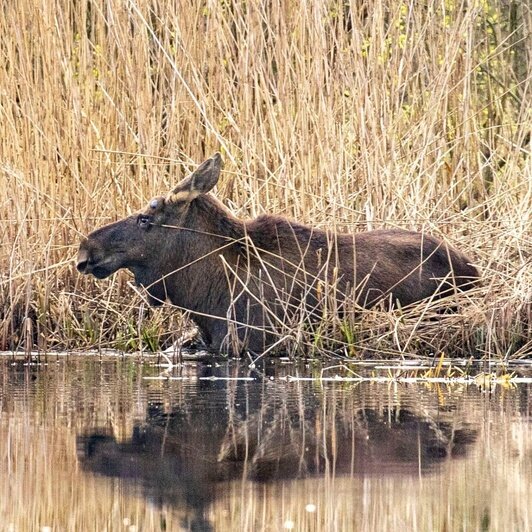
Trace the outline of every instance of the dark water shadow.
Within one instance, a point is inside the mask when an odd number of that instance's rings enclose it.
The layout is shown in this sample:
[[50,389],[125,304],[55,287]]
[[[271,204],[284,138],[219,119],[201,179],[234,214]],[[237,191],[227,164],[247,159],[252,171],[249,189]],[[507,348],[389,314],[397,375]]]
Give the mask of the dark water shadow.
[[[372,391],[353,387],[343,388],[338,385],[318,386],[314,383],[291,383],[271,381],[264,374],[253,382],[200,380],[187,388],[183,400],[176,404],[160,393],[150,399],[144,422],[135,425],[127,438],[116,438],[107,427],[92,429],[78,436],[78,459],[84,470],[110,477],[119,478],[141,489],[144,496],[157,504],[183,507],[192,513],[185,527],[192,530],[211,530],[206,511],[216,498],[221,483],[235,479],[246,479],[260,483],[277,482],[310,477],[417,475],[429,474],[445,461],[466,455],[478,435],[474,424],[463,423],[454,415],[452,406],[426,408],[414,401],[406,405],[395,404],[391,401],[372,400]],[[204,366],[202,376],[228,376],[227,369]]]

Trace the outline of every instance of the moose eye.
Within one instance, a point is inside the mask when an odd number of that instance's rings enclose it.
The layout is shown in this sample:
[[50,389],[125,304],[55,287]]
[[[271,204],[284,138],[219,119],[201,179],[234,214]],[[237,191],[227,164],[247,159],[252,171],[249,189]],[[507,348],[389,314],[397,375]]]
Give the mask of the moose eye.
[[151,216],[145,215],[140,214],[137,218],[137,225],[143,229],[147,229],[151,224],[152,220]]

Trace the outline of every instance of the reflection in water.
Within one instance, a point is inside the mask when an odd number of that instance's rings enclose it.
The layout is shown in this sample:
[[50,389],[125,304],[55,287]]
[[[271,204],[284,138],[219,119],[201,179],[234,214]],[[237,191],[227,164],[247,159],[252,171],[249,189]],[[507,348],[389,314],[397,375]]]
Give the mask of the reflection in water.
[[[532,452],[529,389],[525,387],[488,395],[471,388],[440,388],[384,385],[279,381],[278,377],[297,370],[273,365],[252,374],[254,381],[208,381],[196,377],[250,375],[249,370],[230,364],[214,368],[207,365],[191,365],[184,368],[191,381],[144,381],[143,375],[157,375],[157,369],[125,361],[96,362],[84,360],[38,369],[4,367],[1,397],[0,459],[9,464],[35,462],[26,474],[14,465],[6,476],[12,485],[28,483],[28,477],[41,486],[65,485],[82,491],[75,516],[57,517],[60,504],[72,508],[57,495],[35,510],[34,522],[49,514],[50,523],[80,529],[94,518],[101,527],[113,528],[110,520],[117,507],[136,515],[143,530],[183,529],[196,530],[283,529],[292,523],[299,530],[346,529],[388,529],[402,523],[410,529],[454,528],[448,520],[466,503],[476,507],[457,517],[457,522],[496,523],[496,519],[510,519],[517,529],[526,529]],[[503,515],[495,514],[481,501],[494,479],[486,477],[486,472],[512,487]],[[10,490],[11,506],[0,506],[12,523],[23,523],[16,530],[32,529],[14,509],[14,492]],[[19,489],[21,500],[39,500],[39,496],[28,497],[27,487]],[[518,480],[507,456],[512,456],[520,467]],[[97,501],[90,507],[88,493]],[[0,487],[0,501],[6,497]]]
[[[474,441],[476,431],[441,419],[440,409],[427,414],[399,406],[365,407],[357,403],[360,399],[350,386],[342,393],[334,393],[334,387],[317,388],[308,382],[300,384],[264,380],[256,373],[257,381],[216,382],[200,381],[196,391],[182,404],[166,406],[162,400],[149,401],[145,422],[135,425],[127,441],[120,441],[100,429],[79,438],[80,461],[85,469],[99,474],[141,481],[146,496],[160,504],[187,505],[194,510],[193,527],[206,528],[205,511],[215,498],[215,483],[243,477],[262,482],[275,481],[329,473],[340,475],[368,474],[385,475],[396,473],[415,474],[428,470],[446,458],[465,454],[468,445]],[[221,367],[215,371],[218,377],[228,377]],[[211,371],[211,367],[203,367],[202,377]]]

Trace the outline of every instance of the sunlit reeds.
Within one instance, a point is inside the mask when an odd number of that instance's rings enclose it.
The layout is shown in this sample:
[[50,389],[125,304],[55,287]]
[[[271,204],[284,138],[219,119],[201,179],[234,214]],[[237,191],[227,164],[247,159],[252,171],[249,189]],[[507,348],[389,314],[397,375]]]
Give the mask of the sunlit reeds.
[[[139,208],[154,194],[167,190],[213,151],[221,150],[227,163],[217,193],[240,217],[279,212],[323,228],[352,231],[396,227],[429,231],[472,255],[482,274],[483,286],[466,297],[457,314],[435,319],[432,307],[405,313],[367,313],[352,324],[326,323],[323,331],[343,340],[337,347],[323,338],[287,343],[289,352],[340,352],[349,356],[370,353],[442,352],[507,357],[525,357],[532,345],[531,308],[532,190],[530,78],[532,15],[525,2],[426,2],[256,2],[94,1],[75,3],[58,0],[43,5],[26,0],[6,4],[0,14],[0,118],[0,217],[2,221],[0,343],[2,349],[105,347],[132,349],[168,346],[181,332],[182,321],[170,310],[154,311],[143,307],[122,273],[101,284],[79,276],[72,263],[81,234]],[[282,333],[301,341],[303,329]]]

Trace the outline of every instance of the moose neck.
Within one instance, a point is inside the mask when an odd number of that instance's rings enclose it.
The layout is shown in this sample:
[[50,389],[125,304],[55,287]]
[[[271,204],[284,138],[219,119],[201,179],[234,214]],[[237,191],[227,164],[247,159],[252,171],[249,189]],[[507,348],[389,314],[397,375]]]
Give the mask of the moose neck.
[[231,267],[238,262],[239,244],[244,235],[244,224],[229,213],[222,204],[213,197],[206,195],[199,197],[190,203],[182,228],[178,231],[169,253],[173,255],[169,263],[179,265],[175,274],[170,276],[167,285],[169,299],[177,306],[199,313],[225,315],[228,301],[230,297],[223,260]]
[[217,240],[219,246],[221,241],[225,239],[227,242],[241,239],[244,235],[244,223],[234,216],[215,198],[209,195],[202,195],[191,202],[186,218],[185,226],[198,231],[202,231],[207,235],[213,237]]

